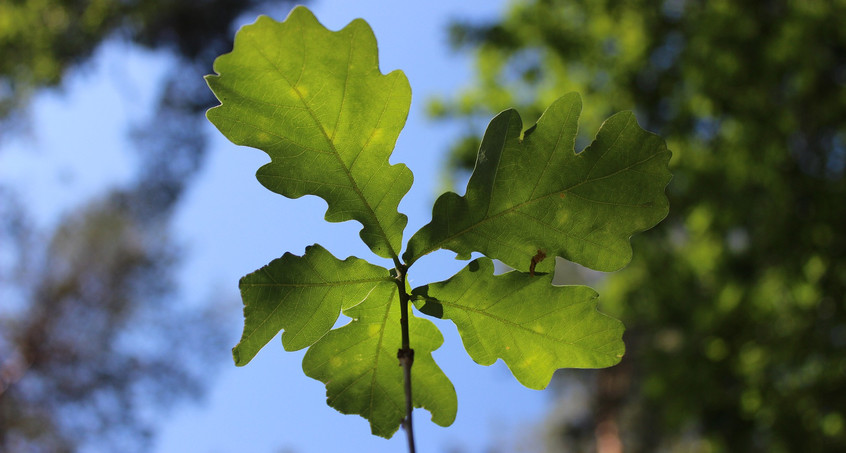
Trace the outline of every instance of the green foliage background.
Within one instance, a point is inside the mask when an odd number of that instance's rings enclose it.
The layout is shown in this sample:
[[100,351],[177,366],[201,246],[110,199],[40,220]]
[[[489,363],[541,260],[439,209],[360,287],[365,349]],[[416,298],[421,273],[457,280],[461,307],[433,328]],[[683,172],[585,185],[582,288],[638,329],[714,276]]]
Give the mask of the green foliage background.
[[[430,101],[430,111],[435,117],[466,122],[476,132],[479,118],[518,104],[528,124],[561,92],[580,91],[590,108],[583,117],[581,131],[591,132],[611,112],[634,108],[643,127],[664,136],[674,153],[670,166],[675,178],[669,187],[671,214],[657,229],[634,238],[635,258],[629,267],[604,279],[602,309],[622,318],[627,327],[627,355],[622,365],[599,373],[594,384],[593,408],[588,415],[553,429],[553,443],[591,451],[609,431],[630,451],[808,451],[844,451],[846,444],[846,300],[846,179],[846,1],[609,1],[538,0],[514,3],[505,18],[494,24],[454,24],[451,36],[456,47],[473,53],[478,69],[476,83],[457,96]],[[470,132],[454,146],[451,170],[469,169],[479,138]]]

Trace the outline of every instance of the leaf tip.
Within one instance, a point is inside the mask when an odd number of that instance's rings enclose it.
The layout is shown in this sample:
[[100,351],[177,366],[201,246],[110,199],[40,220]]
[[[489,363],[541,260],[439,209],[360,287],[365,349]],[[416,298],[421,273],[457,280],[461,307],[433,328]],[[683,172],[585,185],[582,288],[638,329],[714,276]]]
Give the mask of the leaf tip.
[[233,360],[236,366],[241,367],[245,366],[250,360],[248,359],[244,359],[241,354],[239,348],[239,346],[236,346],[232,348],[232,352]]
[[[301,17],[314,19],[315,21],[317,20],[315,16],[310,9],[303,5],[297,5],[291,10],[285,20],[286,21],[293,18],[297,18]],[[265,15],[260,15],[259,20],[266,18],[272,20],[274,20]]]
[[460,253],[456,253],[456,255],[455,259],[458,260],[465,261],[470,260],[472,256],[472,252],[462,252]]

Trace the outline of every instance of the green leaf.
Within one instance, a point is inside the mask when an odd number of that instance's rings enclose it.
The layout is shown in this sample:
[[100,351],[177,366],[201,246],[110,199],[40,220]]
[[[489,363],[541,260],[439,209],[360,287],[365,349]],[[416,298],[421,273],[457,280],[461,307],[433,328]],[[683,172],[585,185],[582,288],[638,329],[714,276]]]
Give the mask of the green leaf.
[[[398,365],[397,352],[401,343],[400,310],[395,285],[392,289],[381,285],[362,303],[343,312],[353,320],[348,324],[328,333],[308,350],[303,360],[304,374],[327,384],[327,404],[345,414],[358,414],[369,420],[372,434],[388,438],[398,429],[405,415],[404,382],[402,367]],[[411,369],[414,405],[431,411],[432,421],[442,426],[448,426],[454,421],[457,409],[457,400],[454,387],[430,355],[443,343],[443,336],[430,321],[414,317],[409,312],[409,335],[413,339],[414,361]]]
[[515,110],[505,110],[492,120],[484,136],[465,196],[445,192],[435,203],[432,221],[412,236],[403,259],[409,264],[426,254],[440,248],[455,251],[460,259],[469,259],[472,252],[480,252],[519,270],[528,271],[534,258],[549,257],[537,264],[537,271],[551,271],[556,255],[600,271],[618,270],[629,262],[632,254],[629,238],[635,233],[651,228],[668,214],[668,203],[663,191],[671,177],[667,167],[670,156],[663,139],[640,128],[631,112],[618,113],[605,121],[592,144],[579,154],[573,152],[582,99],[573,92],[555,101],[534,126],[522,134],[522,120]]
[[473,261],[451,279],[413,289],[415,304],[422,312],[440,318],[451,319],[457,326],[467,352],[479,364],[490,365],[501,357],[519,382],[529,388],[542,389],[547,386],[555,370],[561,368],[601,368],[614,365],[620,361],[625,349],[622,339],[624,328],[622,322],[596,311],[598,293],[586,286],[551,286],[552,274],[535,276],[515,271],[494,277],[492,261],[485,257]]
[[388,270],[352,256],[343,261],[336,258],[318,244],[306,248],[305,254],[301,257],[289,253],[241,279],[240,288],[243,301],[245,322],[243,335],[238,345],[233,348],[233,356],[237,366],[246,365],[281,329],[283,347],[289,351],[298,350],[312,345],[332,328],[342,310],[356,305],[379,287],[396,288],[395,284]]
[[404,164],[390,165],[389,158],[407,116],[411,97],[408,81],[400,70],[383,76],[379,69],[375,37],[366,22],[358,18],[337,33],[325,29],[306,8],[297,7],[282,24],[264,16],[237,32],[233,52],[218,57],[213,65],[217,75],[206,76],[207,82],[222,104],[208,111],[207,118],[232,142],[264,150],[272,160],[257,171],[257,178],[268,189],[290,198],[311,194],[322,197],[329,205],[324,219],[331,222],[358,220],[362,225],[361,238],[378,256],[396,259],[400,250],[407,217],[397,211],[398,204],[412,184],[412,174]]

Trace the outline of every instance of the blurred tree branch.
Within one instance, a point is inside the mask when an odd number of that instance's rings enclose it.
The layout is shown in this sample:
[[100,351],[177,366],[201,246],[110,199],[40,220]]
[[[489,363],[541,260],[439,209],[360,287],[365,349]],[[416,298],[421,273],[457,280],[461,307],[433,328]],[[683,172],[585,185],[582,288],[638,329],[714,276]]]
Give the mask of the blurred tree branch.
[[204,160],[206,145],[202,131],[203,113],[214,101],[201,76],[209,72],[215,56],[231,49],[232,29],[242,16],[260,7],[283,13],[291,4],[256,0],[205,0],[190,2],[175,0],[51,0],[0,2],[0,120],[5,134],[14,133],[26,120],[28,104],[39,90],[59,88],[68,72],[84,67],[101,43],[118,38],[144,47],[170,51],[177,60],[161,91],[157,110],[146,124],[134,125],[131,136],[140,160],[133,183],[82,203],[77,211],[64,215],[54,232],[41,232],[28,219],[26,208],[16,201],[14,187],[0,185],[0,368],[0,451],[75,451],[87,444],[111,451],[147,451],[155,420],[152,409],[165,407],[184,396],[199,397],[212,376],[208,369],[216,351],[223,351],[222,331],[212,306],[198,309],[181,308],[173,275],[183,253],[168,234],[173,208]]

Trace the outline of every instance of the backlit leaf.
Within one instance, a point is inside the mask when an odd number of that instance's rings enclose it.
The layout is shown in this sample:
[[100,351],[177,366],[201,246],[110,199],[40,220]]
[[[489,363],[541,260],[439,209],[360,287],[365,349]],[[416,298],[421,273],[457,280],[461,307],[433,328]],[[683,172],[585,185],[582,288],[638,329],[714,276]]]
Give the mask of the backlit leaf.
[[354,306],[362,301],[380,286],[386,286],[390,289],[396,286],[388,270],[352,256],[341,262],[318,244],[306,248],[306,253],[301,257],[289,253],[241,279],[240,286],[244,307],[245,325],[241,340],[233,350],[234,362],[241,367],[246,364],[282,329],[282,342],[285,349],[291,351],[310,346],[329,331],[337,320],[342,309]]
[[541,389],[547,386],[555,370],[561,368],[601,368],[611,366],[619,362],[624,352],[624,345],[621,339],[624,328],[621,322],[596,311],[598,293],[586,286],[551,286],[552,274],[533,276],[515,271],[494,277],[492,261],[485,257],[473,261],[459,273],[446,281],[427,285],[414,290],[415,304],[422,312],[440,318],[451,319],[457,326],[466,350],[477,363],[489,366],[501,357],[519,382],[530,388]]
[[207,76],[207,82],[222,104],[208,111],[207,117],[232,142],[264,150],[272,160],[257,171],[257,178],[265,187],[292,199],[311,194],[322,198],[329,204],[325,217],[330,223],[356,219],[362,224],[361,239],[379,256],[393,258],[398,256],[407,217],[397,211],[398,204],[412,184],[412,174],[404,164],[390,165],[389,158],[407,116],[411,97],[408,81],[400,70],[383,76],[379,69],[375,37],[366,22],[357,18],[337,33],[325,29],[307,9],[298,6],[282,24],[264,16],[237,32],[233,52],[217,57],[214,68],[218,75]]
[[[302,362],[305,374],[326,384],[328,404],[344,414],[358,414],[369,420],[373,434],[388,438],[395,433],[405,415],[405,405],[402,367],[398,366],[397,352],[401,343],[400,310],[396,284],[392,289],[381,285],[362,303],[343,311],[353,320],[348,324],[330,332],[309,348]],[[414,358],[412,373],[414,407],[423,407],[432,413],[432,421],[442,426],[448,426],[454,421],[457,409],[457,400],[454,387],[430,355],[443,343],[442,333],[429,321],[409,315],[409,336],[413,338]]]
[[632,254],[629,238],[632,234],[651,228],[667,215],[669,205],[663,190],[671,178],[667,165],[670,156],[663,139],[640,128],[631,112],[618,113],[605,121],[592,144],[579,154],[573,152],[581,103],[579,94],[571,93],[555,101],[534,126],[523,133],[520,115],[514,110],[504,111],[492,120],[484,136],[473,172],[464,197],[450,192],[439,197],[434,207],[432,221],[411,237],[404,259],[410,264],[429,252],[442,248],[457,252],[460,259],[469,259],[471,252],[479,252],[526,272],[534,261],[538,272],[553,270],[555,255],[601,271],[618,270],[629,262]]

